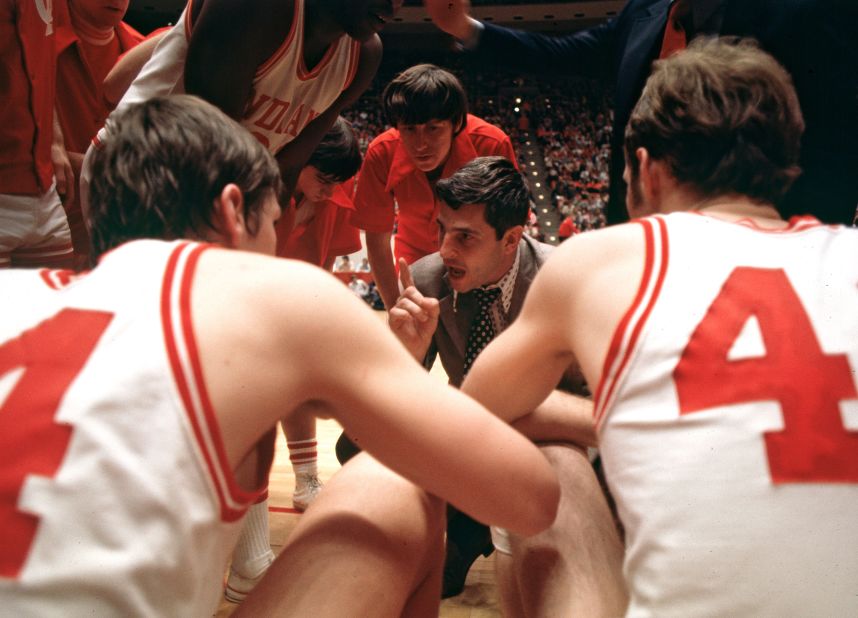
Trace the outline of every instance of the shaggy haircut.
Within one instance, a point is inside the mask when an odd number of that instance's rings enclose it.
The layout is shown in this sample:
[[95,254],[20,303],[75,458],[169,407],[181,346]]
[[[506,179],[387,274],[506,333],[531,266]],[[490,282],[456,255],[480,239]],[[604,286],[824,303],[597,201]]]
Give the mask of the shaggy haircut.
[[315,168],[323,176],[338,183],[346,181],[357,173],[362,161],[362,157],[357,139],[350,123],[342,117],[338,117],[331,129],[326,133],[310,157],[306,164]]
[[632,177],[637,178],[640,166],[634,151],[639,147],[646,148],[653,159],[664,162],[676,180],[692,187],[705,196],[740,194],[760,202],[778,204],[801,171],[797,163],[804,122],[790,76],[774,58],[758,48],[755,41],[724,37],[696,39],[687,49],[665,60],[658,61],[632,114],[625,133],[626,154]]
[[204,238],[210,230],[217,230],[214,219],[215,201],[228,183],[237,184],[244,197],[244,215],[248,231],[254,235],[258,230],[258,218],[265,199],[272,194],[278,196],[282,188],[278,165],[263,146],[243,128],[212,105],[188,94],[154,98],[129,107],[110,118],[108,140],[94,152],[88,216],[94,258],[130,240],[150,238],[157,239]]
[[447,178],[439,180],[436,184],[435,190],[437,197],[454,210],[466,205],[485,204],[484,218],[495,231],[499,241],[508,229],[517,226],[523,226],[527,221],[530,208],[530,193],[524,177],[508,159],[500,156],[477,157]]
[[432,64],[420,64],[409,68],[397,75],[385,88],[382,94],[382,110],[388,122],[395,127],[400,123],[407,125],[424,124],[432,120],[451,120],[453,127],[453,134],[456,135],[465,128],[467,117],[467,100],[463,86],[453,74]]

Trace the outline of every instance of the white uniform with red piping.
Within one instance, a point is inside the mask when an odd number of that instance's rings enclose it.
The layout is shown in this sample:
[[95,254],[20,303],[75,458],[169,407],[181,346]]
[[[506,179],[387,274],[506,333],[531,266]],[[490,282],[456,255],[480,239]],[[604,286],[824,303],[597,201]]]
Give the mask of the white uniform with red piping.
[[822,225],[812,218],[794,218],[786,231],[763,231],[748,221],[731,223],[698,214],[679,213],[640,220],[646,239],[646,267],[637,296],[614,335],[596,395],[596,413],[606,474],[626,530],[625,572],[631,590],[630,616],[858,616],[858,255],[858,230]]
[[94,271],[78,278],[66,271],[9,271],[0,273],[0,287],[11,297],[28,301],[0,306],[0,579],[0,604],[7,615],[209,616],[215,612],[221,597],[224,569],[238,535],[242,515],[268,483],[263,478],[255,491],[242,491],[232,473],[203,379],[190,312],[190,292],[197,258],[207,246],[181,242],[136,241],[108,253]]
[[[360,43],[345,34],[332,43],[315,68],[309,69],[304,64],[304,0],[296,0],[291,30],[277,51],[258,68],[253,80],[251,97],[240,121],[271,153],[276,153],[298,135],[308,123],[327,109],[353,81],[359,62]],[[119,104],[117,109],[155,97],[184,92],[184,71],[189,39],[192,27],[190,17],[193,2],[189,2],[176,24],[158,44],[153,54]],[[96,140],[103,141],[108,133],[103,129]]]

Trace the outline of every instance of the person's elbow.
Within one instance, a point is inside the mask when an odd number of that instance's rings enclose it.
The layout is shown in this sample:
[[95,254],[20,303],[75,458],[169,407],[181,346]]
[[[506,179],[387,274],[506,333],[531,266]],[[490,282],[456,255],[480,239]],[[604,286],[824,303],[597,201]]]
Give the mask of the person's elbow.
[[540,533],[550,527],[555,522],[560,500],[560,485],[557,476],[546,459],[540,467],[529,477],[530,487],[527,497],[519,495],[516,501],[520,509],[518,526],[509,526],[510,530],[524,536],[529,536]]

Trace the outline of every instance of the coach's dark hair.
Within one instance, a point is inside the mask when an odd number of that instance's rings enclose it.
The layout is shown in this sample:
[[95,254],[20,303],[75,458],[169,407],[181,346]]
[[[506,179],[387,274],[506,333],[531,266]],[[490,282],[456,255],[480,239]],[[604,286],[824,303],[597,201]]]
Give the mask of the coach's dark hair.
[[497,239],[501,239],[506,231],[512,227],[525,225],[528,219],[530,206],[530,193],[524,177],[508,159],[500,156],[489,156],[474,159],[447,178],[439,180],[436,184],[435,191],[438,198],[451,208],[457,210],[464,205],[485,204],[484,216],[487,223],[495,230]]
[[455,75],[432,64],[419,64],[404,70],[388,83],[382,94],[382,108],[388,122],[395,127],[399,123],[410,125],[427,123],[431,120],[448,120],[452,122],[454,135],[459,133],[465,126],[467,118],[467,101],[463,86]]
[[216,230],[214,202],[227,184],[234,183],[241,189],[244,199],[244,217],[250,234],[257,233],[258,217],[266,197],[272,193],[279,195],[281,188],[279,168],[273,158],[260,143],[238,124],[212,105],[188,94],[155,98],[129,107],[109,118],[109,135],[103,146],[94,152],[88,214],[94,258],[129,240],[148,238],[159,239],[204,238],[209,230]]
[[634,178],[640,169],[634,150],[645,147],[653,159],[663,161],[678,181],[689,185],[707,197],[735,193],[763,202],[777,204],[800,173],[798,158],[804,123],[791,78],[772,56],[759,49],[754,41],[732,38],[698,38],[684,51],[655,64],[654,69],[632,114],[625,133],[626,155]]
[[343,182],[355,175],[361,166],[362,158],[357,138],[350,123],[342,117],[338,117],[332,127],[324,136],[310,157],[306,164],[314,167],[324,176],[339,183]]

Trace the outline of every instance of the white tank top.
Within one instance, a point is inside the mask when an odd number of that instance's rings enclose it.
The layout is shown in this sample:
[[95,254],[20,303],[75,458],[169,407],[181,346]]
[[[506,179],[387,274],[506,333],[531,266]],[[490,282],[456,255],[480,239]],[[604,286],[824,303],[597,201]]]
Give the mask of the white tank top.
[[858,616],[858,259],[858,230],[822,225],[812,218],[794,219],[786,232],[762,231],[749,222],[730,223],[697,214],[681,213],[641,220],[647,240],[646,268],[637,298],[615,333],[596,395],[596,415],[607,476],[626,530],[625,574],[630,585],[630,616]]
[[[253,80],[251,96],[240,121],[273,155],[299,134],[308,123],[327,109],[352,82],[359,63],[360,43],[345,34],[332,43],[319,63],[310,71],[304,64],[304,0],[296,0],[291,30],[278,50],[258,68]],[[190,16],[193,2],[189,2],[176,24],[157,45],[151,57],[122,99],[117,109],[155,97],[184,92],[184,70],[189,38],[192,27]],[[97,139],[103,141],[108,133],[101,131]]]
[[232,473],[204,385],[190,317],[189,299],[196,261],[206,246],[180,242],[137,241],[108,253],[94,271],[76,280],[63,271],[9,271],[0,273],[0,287],[9,298],[27,298],[27,303],[0,304],[0,519],[0,608],[7,615],[213,616],[220,600],[225,566],[240,531],[240,517],[261,493],[241,491]]

